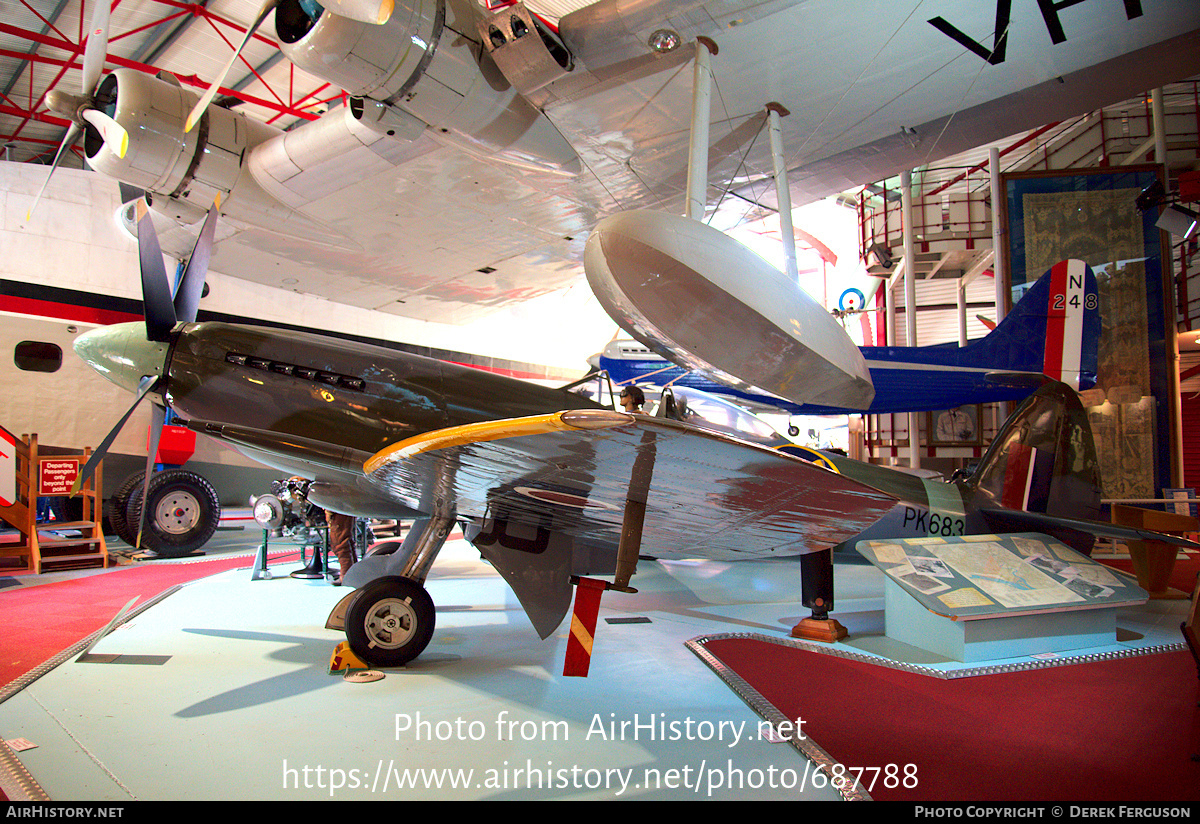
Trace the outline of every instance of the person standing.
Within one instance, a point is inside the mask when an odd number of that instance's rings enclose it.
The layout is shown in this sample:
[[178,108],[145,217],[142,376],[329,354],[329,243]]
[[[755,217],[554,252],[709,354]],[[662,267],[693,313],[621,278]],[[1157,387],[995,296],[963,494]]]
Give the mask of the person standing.
[[329,536],[331,548],[338,560],[339,568],[339,577],[333,582],[333,586],[341,586],[346,574],[356,561],[353,540],[356,521],[355,516],[338,513],[326,509],[326,518],[329,528]]

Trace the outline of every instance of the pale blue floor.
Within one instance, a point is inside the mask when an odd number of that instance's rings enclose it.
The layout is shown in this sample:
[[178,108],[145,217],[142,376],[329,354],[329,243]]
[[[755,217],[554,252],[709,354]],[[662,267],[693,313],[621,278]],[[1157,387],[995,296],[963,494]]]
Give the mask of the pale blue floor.
[[[795,562],[641,563],[634,581],[638,595],[605,594],[589,678],[562,677],[566,630],[540,642],[509,589],[468,544],[448,543],[427,583],[437,608],[437,630],[426,653],[406,669],[387,670],[383,680],[355,684],[327,672],[328,659],[342,634],[323,629],[326,616],[345,590],[285,576],[299,565],[272,566],[272,580],[251,581],[248,567],[186,585],[102,639],[92,654],[127,656],[114,663],[64,663],[0,704],[0,737],[35,743],[17,757],[52,800],[122,801],[136,799],[611,799],[615,798],[836,799],[840,797],[795,748],[759,737],[760,717],[685,645],[689,640],[734,632],[784,641],[801,616]],[[882,574],[870,567],[838,567],[838,614],[853,636],[837,648],[856,654],[887,654],[882,633]],[[1157,604],[1119,620],[1146,643],[1179,643],[1179,606]],[[650,623],[605,623],[618,617],[649,617]]]

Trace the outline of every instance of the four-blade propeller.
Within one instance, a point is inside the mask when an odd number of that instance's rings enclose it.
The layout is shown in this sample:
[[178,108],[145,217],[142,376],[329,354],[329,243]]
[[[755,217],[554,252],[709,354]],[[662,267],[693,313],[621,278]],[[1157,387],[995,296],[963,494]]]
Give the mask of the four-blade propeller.
[[[219,205],[219,201],[210,209],[176,287],[172,290],[150,211],[143,197],[137,203],[138,248],[145,319],[145,339],[150,342],[167,343],[172,330],[179,322],[195,322],[211,254]],[[73,494],[91,477],[118,434],[145,397],[164,391],[165,376],[156,373],[140,375],[134,402],[93,453],[77,479]],[[146,500],[157,454],[159,438],[165,418],[165,408],[154,403],[153,408],[142,501]],[[143,505],[137,543],[140,549],[146,509]],[[114,334],[111,328],[88,334],[101,336]]]

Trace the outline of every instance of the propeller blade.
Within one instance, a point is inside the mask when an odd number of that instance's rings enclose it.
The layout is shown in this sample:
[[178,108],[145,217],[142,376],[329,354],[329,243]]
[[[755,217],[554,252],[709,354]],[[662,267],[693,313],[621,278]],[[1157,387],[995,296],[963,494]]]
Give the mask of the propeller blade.
[[[92,24],[84,54],[81,88],[84,98],[65,98],[74,100],[74,105],[91,101],[98,85],[106,59],[111,11],[109,0],[93,0],[95,4],[92,20]],[[30,219],[66,149],[73,145],[78,138],[83,128],[78,114],[71,114],[73,121],[62,141],[51,165],[50,171],[27,214],[26,221]],[[124,129],[107,116],[97,111],[100,116],[111,121],[111,126],[94,120],[89,116],[95,109],[87,109],[83,114],[104,136],[106,142],[110,142],[110,132],[112,136],[111,145],[122,147],[119,156],[123,158],[128,144],[128,136]]]
[[170,284],[163,261],[163,256],[145,199],[137,202],[138,249],[147,337],[150,341],[167,341],[170,330],[175,326],[176,319]]
[[109,37],[110,10],[109,0],[93,0],[95,7],[93,12],[92,23],[84,55],[82,85],[82,93],[89,96],[93,95],[100,79],[107,54],[107,48]]
[[140,380],[138,392],[133,403],[93,452],[76,479],[71,491],[71,495],[76,495],[83,484],[91,478],[96,468],[103,459],[114,440],[143,399],[154,387],[158,380],[153,376],[145,376]]
[[85,109],[82,114],[83,118],[96,128],[101,134],[106,144],[113,149],[119,158],[124,158],[128,148],[129,137],[127,131],[113,118],[97,109]]
[[388,21],[394,9],[394,0],[323,0],[322,5],[330,12],[338,16],[344,17],[358,21],[378,25],[382,25]]
[[137,199],[145,197],[145,190],[133,186],[124,182],[119,182],[119,187],[121,202],[123,204],[127,204]]
[[27,213],[26,220],[30,220],[32,213],[36,208],[47,186],[65,151],[74,144],[82,130],[79,124],[72,122],[65,135],[56,153],[46,178],[38,192],[33,203]]
[[200,300],[210,260],[216,222],[219,211],[219,199],[210,209],[184,271],[174,299],[174,313],[177,321],[192,322],[196,320]]
[[232,56],[222,70],[217,79],[203,95],[189,114],[185,124],[185,133],[190,131],[196,125],[216,94],[243,49],[270,12],[277,6],[280,0],[265,0],[254,22],[247,30],[242,40]]
[[142,497],[142,501],[136,545],[136,549],[141,549],[146,517],[148,493],[153,474],[153,470],[159,446],[160,438],[165,419],[165,409],[155,404],[152,411],[152,418],[149,431],[149,442]]

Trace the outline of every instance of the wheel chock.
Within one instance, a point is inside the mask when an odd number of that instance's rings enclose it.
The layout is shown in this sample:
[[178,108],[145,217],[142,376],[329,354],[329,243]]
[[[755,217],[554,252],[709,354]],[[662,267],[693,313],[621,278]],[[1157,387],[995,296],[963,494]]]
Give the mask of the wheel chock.
[[361,660],[351,649],[347,641],[342,641],[336,647],[330,659],[329,670],[329,675],[340,674],[344,675],[353,670],[369,670],[369,665]]

